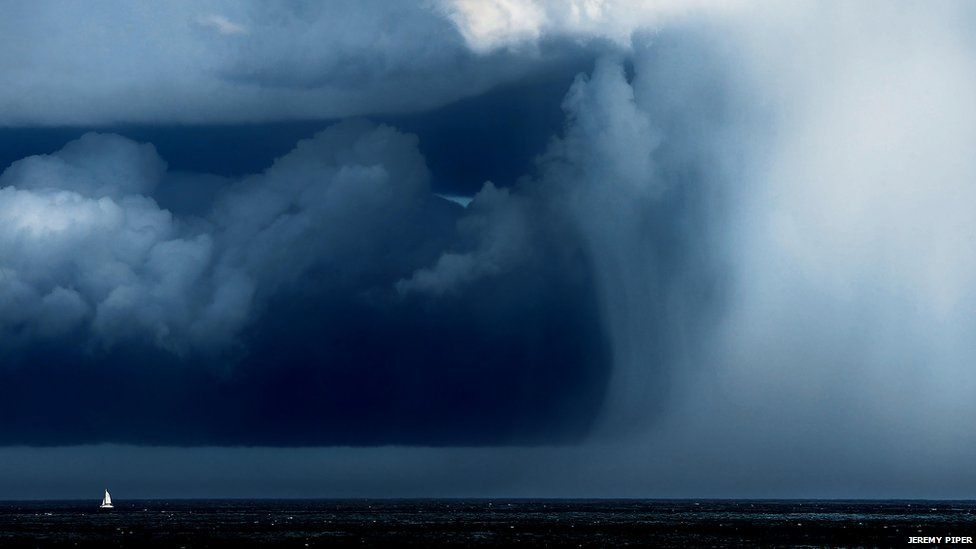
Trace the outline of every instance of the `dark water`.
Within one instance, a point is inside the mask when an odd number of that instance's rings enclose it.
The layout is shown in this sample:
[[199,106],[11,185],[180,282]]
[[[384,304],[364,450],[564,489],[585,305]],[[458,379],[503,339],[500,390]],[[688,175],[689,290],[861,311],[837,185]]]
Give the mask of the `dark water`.
[[147,500],[118,502],[114,511],[98,511],[96,501],[72,502],[0,502],[0,547],[75,546],[124,547],[222,547],[267,546],[296,547],[412,545],[422,547],[445,545],[592,546],[851,546],[899,546],[907,544],[909,536],[976,536],[976,502],[899,501],[883,502],[799,501],[494,500]]

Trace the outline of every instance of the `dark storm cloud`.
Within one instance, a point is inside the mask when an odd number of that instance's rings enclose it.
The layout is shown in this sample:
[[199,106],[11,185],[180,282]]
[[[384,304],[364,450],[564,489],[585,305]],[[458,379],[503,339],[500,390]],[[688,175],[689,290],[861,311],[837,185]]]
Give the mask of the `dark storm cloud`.
[[[1,175],[0,214],[3,218],[3,396],[5,413],[4,442],[49,443],[101,440],[187,444],[460,443],[548,440],[582,436],[600,401],[607,361],[586,262],[572,243],[562,243],[554,225],[531,217],[507,192],[488,186],[466,210],[429,192],[430,175],[413,136],[364,121],[350,121],[333,126],[298,145],[265,171],[227,184],[221,180],[206,214],[174,216],[151,198],[157,185],[216,186],[211,175],[169,174],[153,147],[113,135],[87,134],[52,154],[18,160]],[[440,275],[439,284],[418,284],[416,293],[409,282],[453,256],[467,258],[466,270]],[[57,419],[95,394],[112,394],[111,404]]]
[[[500,86],[486,93],[422,113],[376,116],[369,118],[418,136],[418,144],[431,172],[431,188],[443,194],[473,196],[489,179],[497,186],[509,187],[533,168],[535,156],[544,151],[550,138],[562,130],[564,119],[560,100],[578,74],[591,70],[595,53],[581,54],[570,63],[539,71],[515,83]],[[176,213],[200,213],[211,206],[217,189],[231,183],[220,178],[235,178],[263,171],[277,158],[288,153],[299,140],[307,138],[335,124],[338,119],[239,125],[119,125],[95,126],[94,131],[121,135],[139,143],[151,143],[170,167],[165,180],[157,185],[154,196],[162,207]],[[50,153],[93,129],[86,127],[22,127],[0,129],[0,169],[28,156]]]
[[[212,240],[206,234],[182,236],[170,213],[159,209],[153,200],[142,193],[152,190],[166,168],[151,146],[136,144],[119,137],[88,134],[54,154],[27,158],[12,165],[2,175],[0,206],[3,219],[3,296],[8,305],[0,332],[5,344],[29,343],[35,333],[42,336],[46,330],[41,320],[50,300],[72,304],[70,318],[104,342],[112,342],[124,332],[141,332],[163,345],[170,344],[174,325],[184,324],[192,308],[190,291],[202,275],[212,251]],[[76,325],[63,323],[61,329],[70,331]]]
[[[226,4],[169,5],[154,13],[69,4],[24,20],[20,6],[2,24],[15,55],[0,60],[14,77],[2,122],[47,124],[134,121],[244,121],[373,114],[390,124],[294,122],[239,164],[228,153],[201,160],[186,151],[172,160],[141,140],[94,134],[12,164],[0,178],[0,414],[2,443],[458,445],[581,441],[576,448],[336,450],[337,477],[386,473],[403,493],[456,494],[469,469],[442,470],[437,465],[482,456],[470,496],[517,478],[527,495],[882,496],[958,495],[973,485],[974,349],[974,141],[972,8],[964,4],[797,4],[693,14],[650,32],[677,3],[573,2],[565,13],[539,1],[459,1],[427,5],[371,4],[373,18],[340,3],[342,27],[318,4],[290,3],[285,10]],[[538,101],[519,102],[521,75],[546,67],[555,75]],[[92,38],[100,48],[72,48],[85,27],[107,19],[123,22]],[[40,45],[21,39],[46,24],[84,21]],[[131,49],[106,46],[129,43],[149,14],[160,22]],[[600,60],[574,79],[564,79],[566,68],[596,55]],[[105,65],[94,51],[120,51],[117,65]],[[195,133],[263,131],[230,127],[184,130]],[[437,195],[475,197],[466,208]],[[444,105],[498,85],[492,94]],[[383,492],[366,482],[358,494]],[[419,34],[431,40],[398,43]]]
[[455,293],[479,279],[504,273],[519,267],[530,252],[528,225],[530,213],[529,206],[506,190],[499,190],[489,181],[467,207],[469,213],[459,223],[458,230],[462,238],[472,242],[471,249],[463,252],[450,251],[440,256],[435,265],[415,271],[409,279],[400,280],[395,287],[402,293],[422,292],[438,295]]
[[0,126],[108,125],[130,123],[229,123],[338,118],[358,115],[415,112],[434,108],[572,61],[580,49],[554,39],[557,43],[540,45],[528,56],[509,51],[474,52],[439,2],[387,2],[382,0],[317,2],[296,0],[272,4],[216,0],[149,5],[103,0],[85,4],[47,0],[28,6],[8,6],[0,26],[0,64],[5,84],[0,94]]
[[[20,300],[19,315],[29,317],[29,309],[43,310],[44,300],[78,297],[93,316],[87,328],[107,346],[120,339],[145,337],[166,348],[221,345],[230,341],[249,316],[254,305],[305,275],[312,266],[341,273],[343,278],[367,277],[380,263],[378,256],[393,256],[391,246],[407,228],[417,224],[428,204],[437,200],[428,191],[429,174],[413,137],[360,121],[336,125],[303,142],[261,174],[250,176],[221,190],[207,219],[185,221],[158,207],[150,194],[165,174],[165,165],[151,145],[139,144],[115,135],[87,134],[49,155],[33,156],[14,163],[2,174],[5,290],[9,300]],[[30,321],[17,317],[4,325],[6,336],[25,336],[33,327]],[[183,175],[195,186],[205,186],[205,176]],[[410,252],[423,245],[409,245]]]

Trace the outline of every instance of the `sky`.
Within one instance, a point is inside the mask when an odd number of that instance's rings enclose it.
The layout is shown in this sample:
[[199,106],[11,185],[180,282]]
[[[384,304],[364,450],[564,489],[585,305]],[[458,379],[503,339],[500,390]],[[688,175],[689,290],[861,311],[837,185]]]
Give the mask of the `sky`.
[[561,0],[470,0],[127,3],[98,1],[13,3],[0,25],[0,499],[97,497],[107,484],[118,499],[150,497],[574,497],[971,498],[976,488],[976,369],[976,216],[976,109],[975,9],[967,2],[828,2]]

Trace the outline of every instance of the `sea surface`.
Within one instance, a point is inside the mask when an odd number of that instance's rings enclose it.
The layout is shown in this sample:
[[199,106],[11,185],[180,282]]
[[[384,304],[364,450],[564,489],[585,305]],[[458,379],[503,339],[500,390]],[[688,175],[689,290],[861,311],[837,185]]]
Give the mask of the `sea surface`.
[[99,501],[66,501],[0,502],[0,547],[241,547],[254,546],[309,547],[413,545],[417,547],[499,545],[509,546],[594,547],[643,546],[666,547],[847,546],[903,546],[911,536],[976,536],[976,501],[882,501],[601,500],[119,500],[113,510],[99,511]]

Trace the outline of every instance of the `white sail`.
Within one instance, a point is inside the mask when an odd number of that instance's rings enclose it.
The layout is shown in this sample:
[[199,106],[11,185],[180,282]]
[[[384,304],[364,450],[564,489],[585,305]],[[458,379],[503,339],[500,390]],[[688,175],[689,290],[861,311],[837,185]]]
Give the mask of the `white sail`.
[[106,488],[104,495],[100,508],[113,508],[111,496]]

